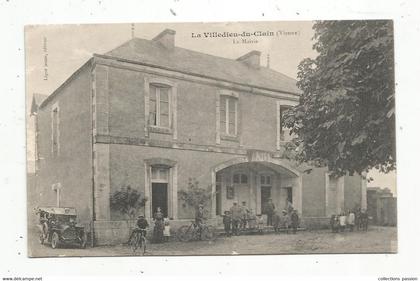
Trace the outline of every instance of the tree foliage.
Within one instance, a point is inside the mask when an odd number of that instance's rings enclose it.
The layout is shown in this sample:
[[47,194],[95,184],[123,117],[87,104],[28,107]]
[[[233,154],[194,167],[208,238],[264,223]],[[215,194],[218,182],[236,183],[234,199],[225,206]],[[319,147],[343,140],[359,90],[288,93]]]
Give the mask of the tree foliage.
[[127,187],[123,187],[119,190],[118,190],[111,194],[110,201],[110,206],[111,210],[118,211],[122,214],[127,216],[132,219],[133,219],[136,214],[140,208],[145,206],[145,202],[149,199],[136,189],[132,189],[129,185]]
[[187,205],[195,209],[197,209],[200,204],[204,205],[202,206],[206,206],[211,202],[211,198],[212,194],[210,187],[206,189],[199,186],[199,182],[195,179],[191,178],[190,177],[186,189],[183,189],[179,191],[178,192],[180,199],[184,201]]
[[365,172],[374,167],[384,172],[395,169],[395,134],[393,28],[392,21],[374,20],[370,21],[317,21],[313,27],[315,32],[313,48],[317,51],[318,55],[315,59],[305,58],[298,67],[298,86],[302,92],[298,105],[285,113],[284,124],[297,136],[294,140],[294,158],[321,166],[327,166],[335,176]]

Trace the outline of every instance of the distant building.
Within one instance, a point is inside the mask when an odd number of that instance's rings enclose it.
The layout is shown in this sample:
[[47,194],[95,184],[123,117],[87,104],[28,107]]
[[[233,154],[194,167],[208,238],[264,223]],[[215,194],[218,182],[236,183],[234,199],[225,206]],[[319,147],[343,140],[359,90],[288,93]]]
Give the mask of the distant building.
[[397,226],[397,198],[392,196],[394,195],[391,192],[388,188],[368,187],[367,190],[367,207],[368,213],[372,220],[373,224],[387,226]]
[[144,213],[149,220],[158,206],[162,208],[165,215],[174,219],[173,223],[189,223],[195,212],[178,198],[178,191],[186,188],[190,177],[196,179],[202,187],[211,190],[212,198],[208,205],[213,222],[236,201],[245,203],[257,213],[264,213],[264,205],[272,198],[277,210],[285,208],[288,201],[297,209],[304,223],[309,226],[328,222],[328,217],[332,214],[356,207],[366,208],[366,182],[359,176],[331,177],[326,168],[317,168],[296,164],[283,158],[285,144],[290,140],[289,131],[281,126],[283,113],[287,108],[298,104],[300,94],[295,80],[273,70],[260,65],[260,52],[252,51],[235,60],[210,55],[181,48],[175,46],[175,30],[165,30],[152,40],[135,38],[104,55],[94,55],[37,108],[38,125],[39,177],[39,204],[77,207],[81,221],[92,226],[98,244],[124,242],[128,235],[128,226],[110,207],[110,194],[127,185],[137,189],[148,197]]

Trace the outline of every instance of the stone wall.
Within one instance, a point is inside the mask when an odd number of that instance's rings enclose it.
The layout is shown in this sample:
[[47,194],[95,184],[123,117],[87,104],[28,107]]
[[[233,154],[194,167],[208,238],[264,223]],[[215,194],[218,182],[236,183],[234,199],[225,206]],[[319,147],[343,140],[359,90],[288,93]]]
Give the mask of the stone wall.
[[[131,70],[99,65],[96,67],[97,77],[97,114],[98,134],[103,126],[108,126],[108,133],[113,136],[135,138],[149,137],[155,139],[170,141],[174,138],[181,143],[204,145],[216,145],[216,107],[217,93],[222,89],[216,87],[183,80],[178,80]],[[276,103],[278,99],[247,92],[238,92],[238,128],[239,136],[236,141],[230,141],[222,140],[220,145],[228,147],[240,147],[272,151],[276,150],[277,127]],[[145,97],[149,81],[160,80],[174,85],[176,89],[176,105],[172,111],[173,124],[177,123],[175,137],[173,132],[167,134],[145,133],[147,124],[145,117],[146,102]]]
[[308,217],[320,217],[325,216],[325,174],[327,170],[326,168],[313,168],[309,174],[303,174],[302,200],[302,206],[303,216]]
[[[40,108],[37,116],[39,131],[38,135],[39,163],[39,171],[35,178],[36,185],[34,198],[36,206],[56,206],[57,200],[57,194],[51,186],[60,182],[60,206],[75,207],[78,213],[78,217],[83,224],[89,225],[92,213],[92,164],[91,157],[92,153],[91,136],[91,71],[90,65],[85,65],[78,73],[59,88],[49,102]],[[52,154],[52,139],[51,135],[52,125],[52,110],[54,106],[58,107],[59,125],[59,151],[57,155]]]

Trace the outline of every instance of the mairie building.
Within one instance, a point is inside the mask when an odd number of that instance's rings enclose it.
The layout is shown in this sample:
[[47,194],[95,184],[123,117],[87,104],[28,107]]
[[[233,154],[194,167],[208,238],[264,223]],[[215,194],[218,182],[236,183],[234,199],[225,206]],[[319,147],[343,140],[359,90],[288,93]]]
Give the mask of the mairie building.
[[290,202],[300,215],[302,224],[308,228],[328,223],[328,218],[333,214],[357,207],[366,208],[366,182],[358,175],[337,178],[330,176],[327,169],[296,164],[284,158],[285,145],[291,138],[289,131],[281,126],[283,112],[298,103],[300,93],[295,80],[272,69],[260,65],[260,51],[252,51],[236,59],[214,56],[174,46],[176,31],[166,29],[151,40],[134,38],[105,54],[95,54],[41,103],[34,100],[32,111],[36,122],[36,174],[35,195],[38,206],[67,206],[76,208],[80,219],[94,236],[96,244],[111,244],[126,241],[129,229],[126,219],[110,208],[110,196],[114,192],[128,186],[137,190],[149,199],[140,211],[150,220],[156,208],[161,207],[165,215],[176,225],[190,223],[195,211],[181,200],[179,191],[187,188],[192,178],[202,188],[208,188],[213,196],[206,206],[211,223],[220,223],[220,215],[231,207],[234,201],[243,202],[257,214],[264,213],[264,207],[270,198],[278,210],[282,210]]

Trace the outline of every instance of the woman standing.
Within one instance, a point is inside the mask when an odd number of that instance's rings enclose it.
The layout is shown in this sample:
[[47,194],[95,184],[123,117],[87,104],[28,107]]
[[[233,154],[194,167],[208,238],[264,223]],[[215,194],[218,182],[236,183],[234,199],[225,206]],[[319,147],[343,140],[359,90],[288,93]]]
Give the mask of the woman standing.
[[164,216],[162,212],[160,207],[157,207],[153,217],[154,221],[153,241],[156,243],[160,243],[163,242],[163,238],[164,222]]

